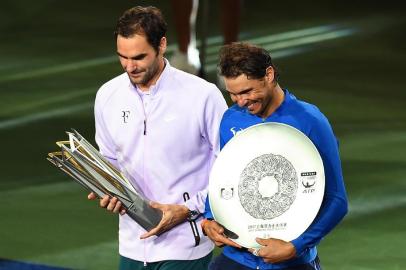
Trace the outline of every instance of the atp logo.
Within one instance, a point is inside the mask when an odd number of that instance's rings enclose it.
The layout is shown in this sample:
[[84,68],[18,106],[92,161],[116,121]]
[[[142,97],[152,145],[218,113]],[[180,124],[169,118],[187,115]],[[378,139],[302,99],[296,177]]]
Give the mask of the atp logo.
[[302,172],[301,174],[302,180],[302,184],[305,189],[304,188],[303,193],[308,193],[306,194],[312,193],[315,191],[315,187],[314,187],[316,183],[316,179],[317,173],[313,171],[314,172]]
[[130,111],[122,111],[122,116],[124,124],[125,123],[129,123],[127,122],[130,114]]
[[302,186],[303,184],[304,188],[311,188],[315,185],[315,181],[311,182],[307,181],[306,182],[302,181]]
[[239,128],[239,130],[236,130],[236,127],[232,127],[230,130],[232,133],[234,137],[236,135],[240,132],[244,130],[242,128]]

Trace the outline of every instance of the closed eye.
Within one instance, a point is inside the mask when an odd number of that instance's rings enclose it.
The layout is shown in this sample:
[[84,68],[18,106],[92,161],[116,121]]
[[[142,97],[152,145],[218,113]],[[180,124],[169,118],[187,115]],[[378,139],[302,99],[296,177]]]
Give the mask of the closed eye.
[[132,57],[128,57],[123,55],[118,52],[117,51],[117,55],[121,58],[125,59],[129,60],[127,59],[136,60],[141,60],[143,59],[148,55],[144,53],[142,54],[137,55]]
[[234,97],[237,96],[246,95],[250,94],[250,92],[254,89],[252,88],[247,88],[249,89],[245,89],[237,93],[235,93],[229,92],[230,95]]

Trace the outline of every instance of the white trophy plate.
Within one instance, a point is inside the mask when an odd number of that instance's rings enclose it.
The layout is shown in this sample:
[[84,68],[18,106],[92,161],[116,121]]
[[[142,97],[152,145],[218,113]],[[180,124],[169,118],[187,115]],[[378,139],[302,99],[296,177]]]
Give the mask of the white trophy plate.
[[321,205],[324,193],[325,180],[323,162],[316,148],[308,137],[298,130],[288,125],[277,123],[265,123],[252,126],[239,133],[229,141],[221,151],[214,164],[210,175],[209,188],[209,200],[214,219],[236,235],[226,234],[234,241],[242,246],[249,248],[256,248],[261,246],[255,241],[255,237],[266,238],[275,238],[290,241],[296,238],[306,230],[315,218]]

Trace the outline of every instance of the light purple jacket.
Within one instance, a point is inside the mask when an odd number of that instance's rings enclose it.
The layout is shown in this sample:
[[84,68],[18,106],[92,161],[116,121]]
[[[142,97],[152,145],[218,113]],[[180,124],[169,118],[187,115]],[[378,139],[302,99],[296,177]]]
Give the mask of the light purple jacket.
[[[149,96],[142,95],[131,83],[126,73],[109,81],[100,88],[97,94],[95,104],[96,139],[100,152],[117,166],[148,199],[167,204],[184,204],[182,194],[188,192],[191,198],[186,204],[189,209],[204,213],[204,204],[207,192],[208,179],[212,164],[219,150],[219,125],[223,114],[227,107],[223,97],[215,85],[197,77],[171,67],[166,60],[166,66],[156,84],[150,88]],[[199,246],[194,247],[194,237],[188,221],[157,237],[152,237],[145,240],[138,239],[145,231],[128,216],[120,216],[119,237],[119,254],[137,261],[152,262],[167,260],[189,260],[201,258],[209,253],[213,248],[212,242],[199,231],[202,238]],[[197,225],[200,231],[200,221]]]

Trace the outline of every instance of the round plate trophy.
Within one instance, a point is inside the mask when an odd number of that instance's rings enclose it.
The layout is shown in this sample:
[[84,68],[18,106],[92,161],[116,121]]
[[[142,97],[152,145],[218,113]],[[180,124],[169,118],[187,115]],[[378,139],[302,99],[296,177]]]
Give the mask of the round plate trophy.
[[275,238],[290,241],[296,238],[305,231],[317,215],[323,198],[325,181],[323,163],[318,151],[308,137],[298,130],[288,125],[277,123],[264,123],[252,126],[239,133],[228,142],[220,153],[213,166],[209,183],[209,199],[214,219],[225,228],[225,235],[243,247],[252,248],[261,247],[254,238]]

